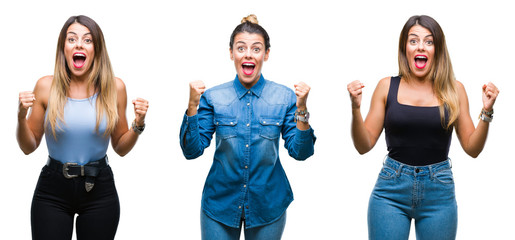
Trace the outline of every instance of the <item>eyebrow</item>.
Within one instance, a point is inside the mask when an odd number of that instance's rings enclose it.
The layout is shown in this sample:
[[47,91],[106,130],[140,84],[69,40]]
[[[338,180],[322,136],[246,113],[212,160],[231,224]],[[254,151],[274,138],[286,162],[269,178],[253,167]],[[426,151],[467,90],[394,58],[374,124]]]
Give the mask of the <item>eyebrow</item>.
[[[411,36],[420,37],[416,34],[413,33],[409,34],[409,36]],[[431,34],[427,35],[426,34],[425,38],[429,37],[433,37],[433,35]]]
[[[245,44],[247,43],[243,41],[240,41],[236,42],[236,44]],[[260,44],[261,45],[265,45],[261,42],[253,42],[255,43],[251,44],[252,45]]]
[[[78,34],[72,31],[66,33],[69,34],[78,35]],[[86,33],[82,36],[91,35],[91,33],[89,32],[87,33]]]

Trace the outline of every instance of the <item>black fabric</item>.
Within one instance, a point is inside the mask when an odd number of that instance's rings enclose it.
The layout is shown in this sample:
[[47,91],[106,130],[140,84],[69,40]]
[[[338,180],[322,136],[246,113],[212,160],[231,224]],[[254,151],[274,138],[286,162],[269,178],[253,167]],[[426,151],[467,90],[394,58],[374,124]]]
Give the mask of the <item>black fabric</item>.
[[68,240],[72,239],[74,218],[75,214],[78,214],[76,224],[77,240],[110,240],[114,239],[119,221],[120,211],[119,201],[111,168],[107,166],[100,168],[95,180],[95,187],[89,192],[86,191],[85,186],[86,177],[77,177],[69,179],[65,178],[61,168],[52,168],[48,166],[44,166],[41,172],[33,197],[31,212],[32,238],[35,240]]
[[[453,129],[446,130],[442,124],[440,117],[439,107],[420,107],[400,104],[397,100],[398,91],[400,83],[400,77],[391,77],[390,86],[387,100],[384,123],[385,132],[385,136],[389,153],[388,156],[398,161],[408,165],[417,166],[422,166],[437,163],[448,159],[448,155]],[[448,114],[446,110],[445,115],[445,121],[448,122]]]
[[[105,157],[99,160],[89,162],[82,167],[81,165],[69,165],[65,168],[69,169],[66,172],[70,175],[85,176],[90,177],[96,177],[99,173],[101,169],[108,166],[107,161],[107,156],[105,156]],[[57,160],[50,157],[47,163],[47,166],[52,169],[58,171],[63,171],[63,163]],[[82,170],[84,174],[85,175],[82,175]],[[81,169],[83,168],[84,170]]]

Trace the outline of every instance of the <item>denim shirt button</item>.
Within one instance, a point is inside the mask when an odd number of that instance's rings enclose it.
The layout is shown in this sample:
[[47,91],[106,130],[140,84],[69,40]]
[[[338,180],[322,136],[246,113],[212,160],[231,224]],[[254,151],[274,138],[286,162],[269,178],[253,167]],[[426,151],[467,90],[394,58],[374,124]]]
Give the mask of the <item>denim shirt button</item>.
[[420,169],[416,168],[415,171],[417,173],[421,172],[420,171]]

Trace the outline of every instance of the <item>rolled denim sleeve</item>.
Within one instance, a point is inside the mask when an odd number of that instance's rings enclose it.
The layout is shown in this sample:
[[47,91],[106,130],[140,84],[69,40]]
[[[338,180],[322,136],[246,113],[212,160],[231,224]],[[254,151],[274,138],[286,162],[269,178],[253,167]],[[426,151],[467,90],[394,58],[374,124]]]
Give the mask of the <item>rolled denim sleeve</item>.
[[180,145],[184,155],[186,159],[194,159],[202,155],[205,148],[209,147],[215,128],[213,121],[213,108],[209,105],[204,93],[204,95],[201,98],[198,111],[196,115],[188,117],[185,113],[184,115],[180,131]]
[[290,101],[289,109],[285,117],[284,123],[282,131],[283,138],[285,142],[284,146],[287,149],[290,156],[297,160],[305,160],[314,154],[314,145],[316,140],[316,136],[314,135],[314,131],[311,127],[306,130],[301,130],[296,127],[296,123],[294,120],[294,114],[297,109],[296,104],[296,98],[294,93]]

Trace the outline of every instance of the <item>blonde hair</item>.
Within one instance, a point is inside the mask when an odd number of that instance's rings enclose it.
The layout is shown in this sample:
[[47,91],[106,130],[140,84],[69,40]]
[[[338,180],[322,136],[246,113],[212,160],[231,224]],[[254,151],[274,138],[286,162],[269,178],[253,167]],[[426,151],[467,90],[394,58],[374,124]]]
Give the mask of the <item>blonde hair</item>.
[[[406,55],[406,47],[409,31],[413,26],[418,25],[427,29],[432,33],[435,50],[435,59],[428,75],[431,79],[433,83],[433,90],[440,104],[439,108],[441,121],[444,128],[449,129],[457,119],[459,115],[459,99],[457,91],[456,80],[454,74],[443,31],[440,26],[433,18],[423,15],[418,16],[413,16],[407,21],[402,30],[400,35],[399,44],[398,62],[399,66],[399,75],[408,81],[412,75]],[[448,116],[445,115],[447,110]]]
[[249,14],[248,16],[243,18],[241,21],[241,23],[245,23],[247,22],[255,24],[259,24],[257,18],[257,16],[253,14]]
[[93,39],[95,56],[93,60],[88,79],[88,89],[92,88],[98,93],[96,103],[96,122],[95,129],[98,133],[100,124],[105,114],[106,118],[107,126],[103,137],[109,136],[114,130],[118,121],[117,102],[117,95],[116,82],[107,51],[102,31],[96,22],[87,16],[80,15],[70,17],[63,26],[59,36],[56,53],[56,59],[53,79],[51,87],[47,110],[46,124],[51,126],[53,136],[57,139],[56,134],[56,128],[62,129],[57,122],[57,120],[65,124],[64,119],[64,109],[67,99],[67,93],[69,89],[71,77],[64,53],[64,47],[69,26],[75,23],[81,24],[89,29]]

